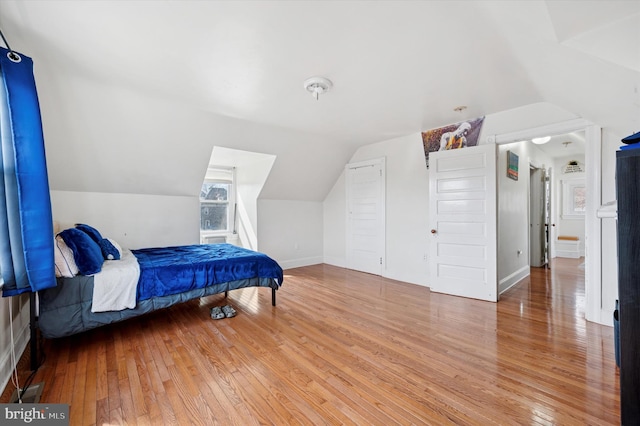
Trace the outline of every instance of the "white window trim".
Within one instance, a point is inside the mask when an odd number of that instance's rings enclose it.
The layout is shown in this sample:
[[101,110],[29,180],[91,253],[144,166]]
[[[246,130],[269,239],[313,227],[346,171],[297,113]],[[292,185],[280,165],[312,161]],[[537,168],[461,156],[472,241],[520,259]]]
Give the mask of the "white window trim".
[[586,188],[586,182],[584,178],[573,178],[571,179],[564,179],[561,181],[562,185],[562,219],[573,220],[584,220],[586,209],[581,211],[576,209],[573,196],[575,188]]
[[[235,221],[234,214],[236,202],[236,172],[235,167],[217,166],[209,165],[208,170],[203,183],[231,183],[231,189],[228,195],[228,200],[223,202],[214,200],[207,200],[204,202],[220,204],[224,203],[228,203],[227,216],[227,230],[200,230],[200,237],[202,242],[206,237],[221,236],[226,236],[233,235],[235,226]],[[224,171],[230,172],[231,178],[232,179],[214,178],[209,177],[220,171]],[[203,203],[201,199],[199,203],[199,209]]]

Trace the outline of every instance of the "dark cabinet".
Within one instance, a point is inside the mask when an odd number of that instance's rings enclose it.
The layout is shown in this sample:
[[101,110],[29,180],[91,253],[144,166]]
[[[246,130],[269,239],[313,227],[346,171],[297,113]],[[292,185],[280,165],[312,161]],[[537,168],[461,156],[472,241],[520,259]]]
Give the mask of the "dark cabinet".
[[616,180],[618,215],[618,265],[619,279],[618,283],[619,315],[620,369],[621,425],[640,425],[640,148],[617,151]]

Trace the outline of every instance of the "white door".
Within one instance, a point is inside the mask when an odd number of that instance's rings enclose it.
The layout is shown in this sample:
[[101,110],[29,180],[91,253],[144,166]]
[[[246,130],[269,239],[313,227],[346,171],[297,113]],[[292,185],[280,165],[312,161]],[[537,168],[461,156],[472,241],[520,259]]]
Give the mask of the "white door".
[[545,231],[545,219],[546,221],[545,209],[546,205],[545,200],[545,173],[544,169],[534,167],[530,166],[530,184],[529,201],[530,205],[529,218],[529,233],[530,267],[541,267],[545,265],[545,244],[546,240]]
[[454,150],[434,152],[429,155],[430,168],[429,172],[430,186],[430,224],[431,228],[430,243],[430,287],[432,291],[442,293],[497,302],[497,234],[496,225],[497,217],[496,194],[496,145],[491,144]]
[[378,275],[382,275],[385,245],[385,163],[384,159],[348,164],[346,168],[347,218],[347,268]]

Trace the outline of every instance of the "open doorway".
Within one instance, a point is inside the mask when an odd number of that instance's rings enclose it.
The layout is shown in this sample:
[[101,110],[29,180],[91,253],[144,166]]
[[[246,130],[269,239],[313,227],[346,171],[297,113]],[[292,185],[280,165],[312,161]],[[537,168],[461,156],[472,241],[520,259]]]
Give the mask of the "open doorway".
[[[528,142],[528,151],[530,155],[529,172],[529,262],[531,277],[545,278],[549,291],[566,294],[568,300],[572,300],[577,311],[582,313],[586,312],[585,287],[585,250],[586,228],[585,219],[586,203],[585,148],[584,130],[549,137],[547,142],[539,144]],[[571,287],[565,285],[570,276]]]
[[548,253],[547,260],[558,258],[583,259],[580,263],[583,274],[584,270],[586,231],[586,182],[585,159],[585,136],[583,130],[555,136],[547,143],[536,147],[542,151],[552,159],[552,165],[546,176],[547,218]]
[[[584,172],[587,197],[585,203],[585,240],[590,243],[581,245],[588,260],[584,265],[585,287],[585,315],[587,320],[605,324],[610,323],[611,310],[603,308],[602,263],[602,237],[601,233],[602,225],[596,213],[601,203],[600,173],[602,168],[599,160],[601,153],[601,128],[581,118],[567,121],[510,133],[500,134],[487,140],[498,144],[501,163],[505,166],[506,151],[517,148],[516,142],[530,140],[541,135],[557,136],[577,132],[583,132],[585,144],[584,153]],[[518,203],[512,191],[507,188],[507,200],[503,195],[503,186],[513,186],[519,182],[504,183],[505,179],[499,179],[500,190],[498,219],[500,223],[498,264],[500,292],[505,291],[529,273],[529,256],[523,257],[524,250],[528,250],[528,215],[527,194],[524,198],[524,205]],[[558,233],[553,224],[559,213],[558,189],[552,186],[552,227],[550,227],[550,259],[553,259]],[[552,179],[557,179],[564,164],[553,161]],[[523,235],[513,225],[518,221],[523,221],[522,227]],[[521,156],[527,156],[526,151],[522,151]],[[572,148],[570,143],[566,149]],[[526,175],[528,185],[528,169]],[[518,242],[524,239],[524,244]]]

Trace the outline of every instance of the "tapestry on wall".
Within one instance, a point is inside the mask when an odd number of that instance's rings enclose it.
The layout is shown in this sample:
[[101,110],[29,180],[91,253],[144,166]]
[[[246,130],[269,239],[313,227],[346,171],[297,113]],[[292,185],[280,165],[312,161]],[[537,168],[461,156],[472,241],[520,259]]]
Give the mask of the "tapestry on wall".
[[484,118],[484,116],[476,119],[464,121],[439,128],[429,130],[422,133],[423,144],[427,168],[429,167],[429,152],[463,148],[477,145]]

